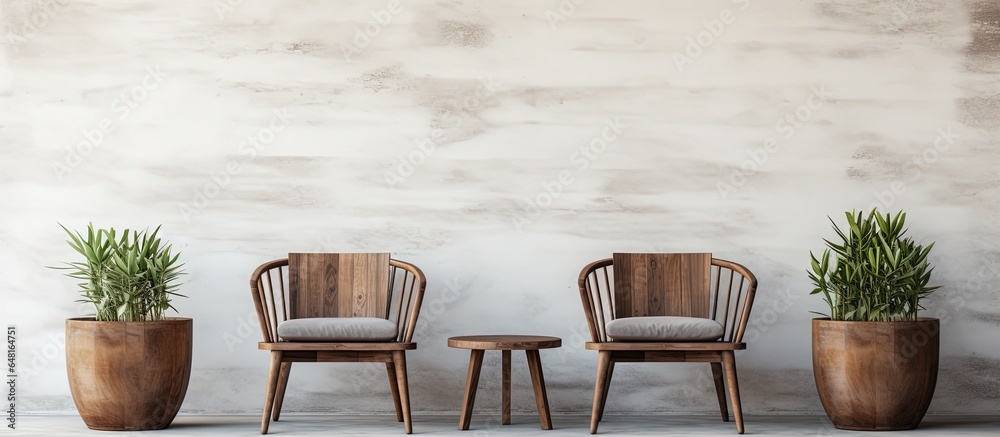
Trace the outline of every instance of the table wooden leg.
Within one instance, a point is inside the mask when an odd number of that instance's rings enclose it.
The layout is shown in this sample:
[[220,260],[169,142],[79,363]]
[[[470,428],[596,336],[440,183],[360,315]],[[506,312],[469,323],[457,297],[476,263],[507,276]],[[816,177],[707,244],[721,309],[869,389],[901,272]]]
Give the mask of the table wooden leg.
[[479,378],[482,366],[482,362],[484,354],[484,350],[472,350],[471,352],[464,399],[460,419],[459,430],[468,430],[470,425]]
[[526,350],[527,359],[532,380],[537,407],[542,429],[551,431],[552,427],[548,403],[539,351],[535,350]]
[[509,425],[511,422],[511,350],[502,350],[502,425]]

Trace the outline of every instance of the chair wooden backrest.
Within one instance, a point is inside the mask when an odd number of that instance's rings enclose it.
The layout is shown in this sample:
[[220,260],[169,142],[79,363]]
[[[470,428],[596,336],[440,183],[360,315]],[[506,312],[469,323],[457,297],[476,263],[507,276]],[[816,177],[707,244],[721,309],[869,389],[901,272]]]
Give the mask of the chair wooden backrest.
[[427,282],[421,270],[412,264],[390,258],[388,253],[347,254],[325,253],[290,253],[289,257],[264,263],[255,270],[250,279],[251,293],[257,311],[264,342],[278,342],[277,326],[286,320],[319,317],[376,317],[394,321],[398,330],[396,342],[411,342]]
[[289,266],[289,294],[290,318],[345,317],[386,317],[386,310],[388,303],[388,293],[389,253],[290,253],[288,258]]
[[617,318],[644,316],[678,316],[712,318],[724,326],[724,336],[718,341],[738,343],[742,342],[757,286],[757,281],[754,275],[742,265],[728,261],[712,258],[710,253],[682,254],[633,254],[615,253],[613,257],[592,262],[582,270],[578,280],[578,285],[593,342],[609,342],[605,329],[606,323]]
[[711,253],[614,253],[613,257],[615,310],[615,317],[662,316],[709,317]]

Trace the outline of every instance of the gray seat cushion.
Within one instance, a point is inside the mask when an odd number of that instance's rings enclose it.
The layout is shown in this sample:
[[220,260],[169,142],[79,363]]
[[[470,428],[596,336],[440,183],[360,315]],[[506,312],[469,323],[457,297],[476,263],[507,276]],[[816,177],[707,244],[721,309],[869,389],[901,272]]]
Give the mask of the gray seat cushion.
[[279,324],[277,330],[279,337],[287,341],[394,341],[397,337],[397,328],[395,323],[385,319],[369,317],[344,317],[342,318],[305,318],[288,320]]
[[713,341],[719,339],[724,333],[724,327],[714,320],[705,318],[666,316],[654,316],[650,317],[631,317],[615,319],[606,324],[606,334],[615,341]]

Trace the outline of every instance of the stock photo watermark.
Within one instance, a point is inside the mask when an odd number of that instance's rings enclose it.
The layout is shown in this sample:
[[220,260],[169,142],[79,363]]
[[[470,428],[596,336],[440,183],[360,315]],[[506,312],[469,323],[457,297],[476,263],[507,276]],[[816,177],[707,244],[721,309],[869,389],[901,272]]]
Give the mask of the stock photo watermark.
[[587,322],[583,322],[575,328],[570,336],[564,338],[562,342],[563,346],[561,347],[549,350],[549,360],[550,364],[563,364],[567,362],[569,358],[569,354],[585,349],[586,343],[593,341],[591,335],[589,326]]
[[935,311],[934,316],[940,319],[940,324],[946,324],[954,318],[955,314],[967,308],[970,302],[975,302],[980,301],[981,295],[987,291],[992,291],[996,289],[992,284],[995,284],[997,279],[1000,279],[1000,259],[993,257],[987,260],[976,270],[975,275],[966,280],[963,288],[947,293],[947,298],[944,300],[949,304],[952,311],[945,309],[939,309]]
[[8,30],[6,37],[9,45],[13,50],[17,54],[22,46],[37,36],[41,29],[47,26],[56,18],[64,13],[73,0],[43,0],[36,3],[37,8],[27,15],[23,17],[15,24],[11,26],[14,30]]
[[220,21],[224,21],[226,14],[235,11],[235,9],[243,4],[245,0],[215,0],[213,3],[213,8],[217,14]]
[[394,188],[413,175],[417,169],[436,153],[438,146],[449,141],[444,130],[457,128],[466,122],[474,112],[482,108],[493,99],[497,91],[498,87],[491,74],[478,79],[478,84],[473,95],[463,100],[458,106],[458,114],[453,114],[449,111],[444,110],[442,127],[432,128],[428,136],[414,141],[414,147],[397,158],[398,163],[395,167],[384,174],[384,179],[389,186]]
[[587,2],[589,0],[561,0],[554,9],[546,10],[545,17],[552,31],[556,31],[559,23],[566,21],[577,11],[577,7]]
[[385,181],[390,187],[394,187],[401,183],[414,174],[415,170],[436,152],[437,146],[445,141],[444,130],[439,128],[433,128],[427,137],[413,142],[415,146],[407,153],[398,157],[399,162],[395,169],[385,172]]
[[27,368],[19,368],[18,375],[26,380],[30,380],[39,375],[45,369],[51,365],[62,361],[62,353],[65,349],[65,333],[59,333],[57,334],[47,333],[48,342],[40,348],[31,349],[30,357],[25,356],[26,359],[31,358]]
[[9,325],[7,328],[7,384],[8,388],[7,397],[8,408],[6,409],[7,417],[7,428],[16,430],[17,416],[17,330],[15,325]]
[[167,75],[162,72],[159,65],[146,68],[146,73],[138,84],[123,92],[109,104],[109,109],[115,115],[102,117],[95,126],[81,131],[82,139],[68,148],[62,160],[52,162],[51,167],[56,178],[61,182],[69,174],[80,167],[90,155],[103,144],[106,138],[144,102],[149,98],[150,94],[160,86]]
[[673,52],[672,59],[678,72],[683,73],[686,66],[692,64],[705,53],[706,49],[720,38],[725,32],[728,27],[736,22],[740,12],[746,11],[750,5],[750,0],[731,0],[732,4],[736,5],[736,10],[725,8],[721,10],[715,18],[702,21],[702,29],[692,36],[685,37],[686,44],[683,53]]
[[16,429],[17,421],[19,415],[18,402],[21,398],[19,392],[24,383],[31,382],[45,370],[54,365],[65,366],[65,360],[62,353],[65,349],[65,333],[47,333],[48,340],[43,346],[31,348],[30,353],[18,346],[22,331],[15,325],[7,325],[7,359],[6,368],[7,402],[3,405],[7,415],[6,421],[8,429]]
[[950,150],[961,136],[950,125],[945,128],[937,128],[936,136],[931,145],[926,147],[908,161],[903,170],[905,175],[890,182],[886,190],[876,190],[873,195],[876,201],[869,205],[869,210],[876,208],[888,210],[898,198],[907,192],[907,184],[914,183],[922,178],[926,170],[939,160],[942,154]]
[[345,61],[349,62],[353,61],[352,57],[360,54],[371,45],[372,41],[381,35],[382,31],[392,23],[395,16],[403,12],[403,6],[400,0],[391,0],[386,3],[385,8],[368,11],[371,19],[363,24],[355,26],[354,36],[349,43],[342,44],[341,51]]
[[890,9],[887,13],[879,14],[879,25],[883,38],[889,38],[890,34],[902,31],[904,26],[910,21],[911,16],[916,10],[920,6],[916,0],[894,0],[879,4]]
[[780,316],[786,313],[792,308],[793,304],[803,296],[803,293],[794,292],[789,287],[782,290],[770,291],[767,294],[774,297],[765,308],[761,308],[760,302],[755,306],[757,310],[752,312],[743,337],[743,341],[748,344],[752,344],[758,340],[761,334],[769,330],[771,326],[777,324],[780,320]]
[[549,180],[542,183],[542,189],[534,196],[522,199],[521,203],[522,211],[512,218],[512,224],[518,232],[522,232],[524,227],[542,216],[544,211],[550,207],[575,180],[580,174],[590,168],[591,164],[608,150],[609,145],[616,143],[627,126],[623,124],[619,116],[604,119],[604,126],[599,134],[585,144],[574,150],[569,157],[570,167],[561,169]]
[[933,310],[929,311],[930,317],[938,318],[939,324],[925,323],[918,324],[920,329],[905,337],[897,340],[902,357],[909,359],[919,355],[925,346],[940,335],[939,328],[951,322],[957,317],[963,317],[962,311],[968,309],[969,302],[979,302],[984,291],[992,291],[996,289],[986,284],[995,284],[1000,275],[1000,259],[995,258],[986,259],[984,264],[979,265],[973,276],[966,280],[963,287],[954,287],[954,291],[948,292],[945,301],[948,305],[938,306]]
[[236,326],[233,332],[227,332],[223,334],[222,339],[226,345],[228,352],[232,353],[236,351],[236,347],[241,345],[255,335],[260,335],[260,322],[256,311],[252,310],[244,317],[236,317]]
[[729,195],[745,185],[750,178],[759,172],[773,154],[777,153],[782,147],[782,142],[791,139],[804,124],[812,119],[816,112],[824,106],[834,95],[822,85],[810,87],[811,92],[804,102],[793,110],[785,114],[774,123],[774,130],[783,136],[772,136],[765,139],[762,146],[755,147],[747,151],[748,158],[744,159],[737,168],[733,169],[725,180],[717,182],[716,187],[720,196],[724,200],[728,200]]
[[416,332],[426,335],[428,330],[440,328],[440,324],[434,323],[439,317],[446,313],[450,305],[454,303],[461,297],[463,288],[461,282],[455,277],[444,282],[445,287],[441,292],[435,293],[430,300],[425,300],[422,305],[420,315],[421,324],[416,330]]
[[202,187],[196,189],[189,202],[178,204],[178,212],[185,221],[190,224],[191,218],[203,212],[212,202],[216,198],[230,187],[235,177],[241,173],[247,165],[251,162],[273,142],[277,134],[285,130],[295,116],[288,113],[287,108],[273,109],[270,120],[266,127],[262,127],[254,134],[249,136],[237,146],[237,157],[227,162],[223,168],[210,174],[209,179]]

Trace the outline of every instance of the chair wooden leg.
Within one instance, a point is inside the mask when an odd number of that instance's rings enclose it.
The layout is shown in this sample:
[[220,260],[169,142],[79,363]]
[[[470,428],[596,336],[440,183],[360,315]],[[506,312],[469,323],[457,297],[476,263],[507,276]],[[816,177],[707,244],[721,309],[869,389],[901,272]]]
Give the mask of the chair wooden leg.
[[590,429],[590,434],[596,434],[598,427],[601,405],[608,379],[611,360],[611,351],[599,350],[597,373],[595,384],[595,389],[592,413]]
[[609,390],[615,367],[615,363],[613,360],[609,363],[608,374],[604,388],[598,420],[599,422],[603,420],[603,416],[606,405]]
[[459,430],[468,430],[470,425],[479,378],[482,366],[482,362],[484,354],[484,350],[472,350],[470,356],[470,360],[465,392],[459,426]]
[[502,350],[502,425],[509,425],[511,422],[511,350]]
[[261,434],[267,434],[273,406],[277,389],[282,357],[282,351],[271,351],[271,357],[270,361],[268,382],[265,395],[265,402],[263,410],[261,428]]
[[291,362],[283,362],[281,364],[277,389],[273,408],[272,419],[274,421],[278,421],[280,416],[281,411],[289,377],[292,364]]
[[402,411],[397,375],[395,369],[395,362],[385,362],[391,391],[393,399],[396,416],[398,422],[404,422],[404,419]]
[[739,434],[744,434],[744,426],[738,384],[737,372],[734,355],[734,351],[722,351],[723,364],[726,376],[726,381],[731,399],[732,407],[737,426],[737,430]]
[[395,366],[395,370],[397,381],[401,407],[406,434],[412,434],[412,427],[410,405],[408,390],[408,384],[406,364],[405,351],[399,350],[393,352],[393,362]]
[[547,397],[542,366],[539,352],[536,348],[532,350],[526,350],[527,360],[534,390],[538,412],[540,419],[542,429],[547,430],[552,430],[551,417]]
[[716,392],[718,399],[723,422],[729,422],[729,417],[725,390],[725,385],[723,377],[723,367],[721,363],[713,363],[711,365]]

